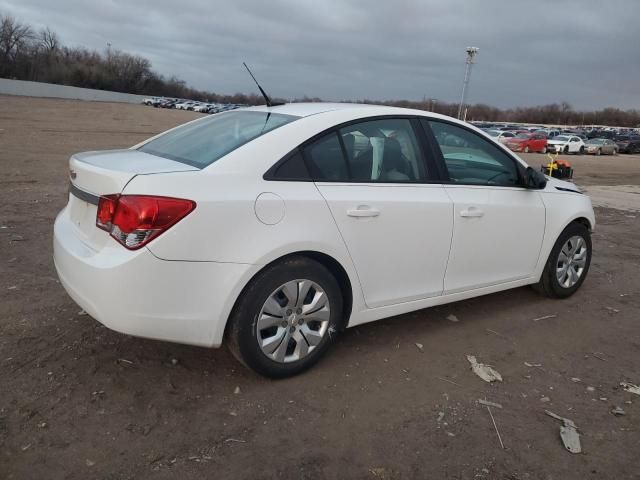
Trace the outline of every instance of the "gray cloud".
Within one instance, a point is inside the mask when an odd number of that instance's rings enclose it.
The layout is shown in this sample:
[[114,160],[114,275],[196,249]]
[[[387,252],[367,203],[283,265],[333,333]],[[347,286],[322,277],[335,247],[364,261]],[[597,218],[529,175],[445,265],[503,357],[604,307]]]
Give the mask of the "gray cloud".
[[78,0],[0,0],[0,9],[38,27],[47,25],[59,33],[64,43],[104,50],[108,41],[115,48],[147,57],[161,74],[179,76],[195,87],[222,93],[249,92],[255,89],[240,64],[246,60],[271,95],[286,98],[315,95],[328,100],[353,99],[419,99],[425,96],[445,101],[458,101],[464,69],[464,49],[468,44],[480,47],[478,63],[474,66],[469,101],[505,107],[567,101],[579,110],[604,107],[640,108],[637,81],[640,76],[638,57],[640,4],[637,0],[540,0],[536,2],[488,0],[397,0],[392,2],[323,0],[311,1],[286,0],[221,2],[202,0],[107,0],[95,3]]

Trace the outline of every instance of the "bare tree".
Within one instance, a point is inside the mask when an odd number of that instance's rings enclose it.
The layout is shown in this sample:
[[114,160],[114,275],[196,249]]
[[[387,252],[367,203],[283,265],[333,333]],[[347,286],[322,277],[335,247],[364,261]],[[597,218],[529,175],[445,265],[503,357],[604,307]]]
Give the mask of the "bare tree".
[[0,14],[0,74],[4,69],[8,69],[15,61],[21,51],[33,37],[33,30],[27,25],[17,22],[12,16]]
[[47,26],[39,32],[39,47],[47,53],[55,52],[59,49],[60,43],[57,34],[53,31]]

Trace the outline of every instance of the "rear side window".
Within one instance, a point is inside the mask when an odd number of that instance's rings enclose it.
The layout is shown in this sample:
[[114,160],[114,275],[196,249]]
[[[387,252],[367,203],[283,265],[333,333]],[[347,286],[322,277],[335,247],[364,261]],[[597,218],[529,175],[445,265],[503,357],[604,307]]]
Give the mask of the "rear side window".
[[519,182],[517,163],[498,147],[475,133],[459,126],[439,121],[423,121],[429,125],[443,156],[451,181],[455,183],[481,185],[518,186]]
[[307,158],[312,177],[317,180],[332,181],[346,181],[350,179],[350,176],[337,133],[333,132],[313,143],[305,148],[305,154]]
[[379,183],[407,183],[424,182],[426,178],[425,163],[411,121],[407,119],[390,118],[354,123],[327,134],[304,148],[303,152],[313,180],[321,181]]
[[295,120],[300,117],[275,113],[258,111],[234,111],[226,113],[214,115],[202,120],[184,125],[161,136],[141,146],[139,150],[143,152],[173,160],[200,168],[206,167],[246,143],[279,127]]
[[295,151],[276,164],[265,176],[265,179],[270,180],[297,181],[307,181],[311,180],[311,176],[309,174],[301,153],[297,149]]

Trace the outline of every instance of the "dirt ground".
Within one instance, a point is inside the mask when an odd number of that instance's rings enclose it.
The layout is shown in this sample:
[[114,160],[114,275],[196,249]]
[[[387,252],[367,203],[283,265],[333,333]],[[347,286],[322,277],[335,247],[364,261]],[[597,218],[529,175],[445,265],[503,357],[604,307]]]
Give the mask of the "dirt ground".
[[[302,376],[277,382],[261,378],[242,368],[225,349],[212,350],[134,338],[110,331],[80,311],[61,288],[52,264],[52,223],[66,201],[68,156],[76,151],[126,147],[198,114],[131,105],[0,96],[0,479],[57,479],[344,478],[379,479],[413,478],[456,479],[640,479],[640,396],[623,391],[619,382],[640,383],[640,212],[598,208],[592,268],[583,288],[568,300],[552,301],[524,288],[412,313],[345,331],[326,359]],[[573,157],[576,183],[587,186],[640,185],[640,156]],[[544,414],[545,408],[574,421],[580,429],[583,453],[575,456],[564,450],[559,437],[560,422]],[[468,353],[499,370],[505,381],[487,384],[469,370]],[[498,402],[503,408],[490,409],[496,424],[478,398]],[[627,414],[614,417],[612,408],[621,407]],[[536,167],[543,156],[526,157]]]

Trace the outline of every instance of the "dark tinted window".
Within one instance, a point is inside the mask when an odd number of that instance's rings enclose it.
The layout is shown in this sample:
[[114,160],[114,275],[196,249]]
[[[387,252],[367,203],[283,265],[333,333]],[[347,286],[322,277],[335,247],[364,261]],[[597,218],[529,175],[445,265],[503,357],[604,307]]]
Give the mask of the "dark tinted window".
[[426,174],[421,151],[410,120],[404,119],[381,119],[360,122],[349,125],[327,135],[307,146],[303,151],[313,179],[324,181],[347,181],[373,183],[408,183],[425,181]]
[[301,181],[310,180],[310,176],[302,156],[300,152],[296,150],[293,154],[291,154],[267,174],[265,178],[272,180],[299,180]]
[[305,154],[309,162],[310,173],[315,180],[336,181],[348,181],[350,177],[337,133],[332,132],[311,144],[305,148]]
[[389,183],[396,182],[411,182],[424,181],[425,177],[424,164],[419,146],[410,119],[381,119],[380,120],[364,121],[350,125],[339,130],[347,156],[352,180],[356,181]]
[[517,186],[519,178],[516,162],[498,147],[491,142],[471,131],[448,123],[436,121],[424,121],[430,126],[442,153],[451,181],[455,183],[483,185]]

